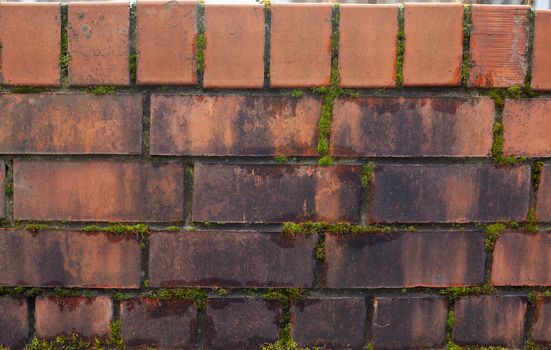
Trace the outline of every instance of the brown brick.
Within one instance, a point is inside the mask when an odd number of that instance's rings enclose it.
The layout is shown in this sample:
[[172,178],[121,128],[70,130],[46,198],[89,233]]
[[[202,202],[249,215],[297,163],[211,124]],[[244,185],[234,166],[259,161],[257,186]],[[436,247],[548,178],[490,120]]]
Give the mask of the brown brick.
[[140,288],[140,249],[137,241],[130,237],[114,236],[102,233],[90,233],[71,231],[51,231],[36,233],[8,230],[0,230],[0,271],[4,271],[0,278],[0,285],[11,286],[60,287],[109,288]]
[[329,167],[290,165],[273,165],[269,164],[253,165],[239,165],[205,164],[195,164],[194,178],[193,221],[231,222],[258,222],[313,221],[345,221],[358,222],[360,209],[360,168],[356,166],[337,166]]
[[291,308],[291,334],[294,340],[301,346],[317,346],[321,348],[336,349],[364,349],[365,341],[366,315],[366,302],[364,298],[358,297],[333,297],[329,298],[309,298],[298,302]]
[[333,234],[326,235],[325,286],[331,288],[381,288],[426,287],[443,287],[465,285],[476,285],[483,282],[484,268],[483,232],[462,232],[442,231],[440,232],[418,232],[414,233],[404,232],[374,234],[370,235],[358,234],[343,235]]
[[468,297],[460,299],[455,303],[455,322],[453,330],[453,339],[458,345],[503,346],[511,348],[519,348],[522,343],[524,331],[524,324],[527,301],[526,297],[515,295],[491,295],[487,296]]
[[432,222],[476,222],[525,221],[528,210],[530,186],[530,168],[526,165],[505,167],[481,164],[474,165],[468,164],[455,165],[441,164],[416,164],[398,165],[378,165],[374,172],[374,178],[371,185],[371,195],[369,209],[370,222],[411,222],[415,223]]
[[470,39],[470,55],[473,66],[470,71],[470,85],[480,87],[505,87],[524,84],[527,67],[527,35],[529,6],[495,5],[472,5],[472,22],[473,26]]
[[551,90],[551,10],[539,10],[535,12],[535,26],[532,71],[531,87],[536,90]]
[[367,156],[371,157],[388,156],[422,156],[483,157],[491,154],[495,110],[493,101],[485,98],[468,99],[464,98],[414,98],[392,97],[361,97],[359,98],[340,98],[335,100],[331,136],[331,154],[335,156]]
[[6,171],[5,164],[1,159],[0,162],[0,218],[1,218],[5,217],[6,213],[5,212],[5,200],[6,192],[5,194],[6,184],[6,180],[5,175]]
[[346,87],[395,87],[396,52],[398,25],[398,6],[394,4],[340,4],[340,15],[339,65],[340,79],[340,85]]
[[551,132],[551,99],[546,98],[540,99],[506,100],[503,115],[504,140],[503,149],[505,155],[523,156],[530,157],[546,157],[551,156],[551,139],[548,137]]
[[14,154],[141,154],[142,114],[142,97],[138,95],[110,95],[98,96],[86,94],[64,94],[36,94],[32,95],[12,94],[5,94],[0,101],[0,117],[5,127],[0,128],[0,153]]
[[145,298],[143,299],[135,299],[123,301],[120,306],[121,330],[122,337],[127,345],[133,348],[144,347],[159,349],[196,349],[197,325],[197,309],[193,301],[180,299],[168,300],[160,300]]
[[403,70],[404,86],[455,86],[460,84],[463,44],[462,46],[463,23],[463,4],[459,3],[443,4],[426,4],[406,3],[404,11],[405,45]]
[[74,85],[129,85],[129,6],[128,2],[115,2],[113,3],[70,3],[68,7],[68,52],[71,59],[69,65],[69,84]]
[[113,317],[113,306],[111,298],[107,296],[83,297],[69,297],[41,296],[36,299],[35,315],[36,319],[36,332],[38,337],[43,338],[52,339],[58,336],[69,336],[75,332],[86,338],[90,339],[106,337],[110,331],[110,324]]
[[321,101],[313,96],[296,99],[291,97],[261,96],[194,96],[172,95],[153,95],[151,99],[151,154],[170,155],[216,156],[271,156],[283,154],[287,155],[318,156],[316,148],[319,137],[318,125],[321,114]]
[[534,319],[531,331],[531,340],[538,344],[544,345],[551,346],[551,297],[537,297],[535,305]]
[[0,345],[6,346],[10,349],[22,349],[29,333],[28,305],[26,299],[18,299],[10,297],[0,297],[0,329],[2,330],[0,333]]
[[0,83],[7,85],[48,86],[59,86],[60,82],[59,58],[60,54],[60,21],[61,15],[59,3],[47,3],[31,4],[2,2],[0,6],[0,41],[2,45],[0,63],[1,61]]
[[403,297],[399,296],[378,297],[374,298],[374,305],[372,327],[372,343],[377,350],[425,349],[441,349],[445,347],[446,336],[447,298],[420,295]]
[[182,163],[151,163],[138,161],[124,162],[98,161],[50,161],[14,160],[14,214],[17,219],[86,221],[179,221],[183,219],[183,184],[184,171]]
[[506,232],[499,236],[493,255],[493,259],[491,279],[491,283],[495,285],[541,286],[544,285],[551,286],[551,256],[549,253],[551,250],[551,233],[545,232],[531,234],[516,232]]
[[205,36],[206,40],[205,59],[204,86],[210,88],[262,88],[264,81],[264,44],[265,40],[264,27],[264,7],[260,4],[237,5],[233,4],[206,4],[205,9]]
[[547,164],[542,167],[542,169],[539,187],[537,195],[537,206],[536,210],[537,216],[538,221],[551,221],[551,164]]
[[271,301],[265,301],[260,299],[242,298],[213,298],[208,300],[207,313],[206,344],[206,350],[247,349],[259,349],[263,344],[275,342],[278,338],[281,309],[279,303]]
[[142,85],[151,84],[155,85],[184,84],[196,84],[195,42],[197,14],[197,1],[179,0],[164,1],[150,0],[138,0],[137,5],[136,45],[138,54],[137,61],[137,83]]
[[232,287],[313,287],[316,262],[314,252],[317,242],[317,235],[304,235],[294,238],[280,233],[238,232],[218,232],[205,231],[201,232],[166,233],[160,232],[151,235],[150,257],[149,264],[151,285],[156,287],[165,286],[174,286],[189,287],[196,286],[209,287],[213,286]]
[[271,27],[270,86],[275,87],[300,87],[328,85],[330,81],[331,59],[331,23],[332,9],[331,4],[284,4],[278,3],[271,6]]

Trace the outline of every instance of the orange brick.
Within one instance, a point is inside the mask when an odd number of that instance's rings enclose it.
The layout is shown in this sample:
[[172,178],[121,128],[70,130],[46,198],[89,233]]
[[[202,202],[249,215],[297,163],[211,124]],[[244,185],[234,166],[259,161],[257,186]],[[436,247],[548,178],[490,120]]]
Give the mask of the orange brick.
[[331,24],[332,8],[330,4],[272,4],[271,34],[270,85],[274,87],[302,87],[328,85],[330,80],[331,60]]
[[538,10],[536,13],[535,22],[534,45],[532,76],[531,86],[536,90],[551,90],[551,10]]
[[551,156],[551,139],[549,136],[551,133],[551,99],[546,98],[540,99],[506,100],[503,115],[504,140],[503,149],[506,155],[534,157],[546,157]]
[[398,23],[397,19],[398,13],[398,5],[370,5],[344,4],[340,7],[340,37],[339,62],[340,82],[341,86],[350,87],[395,87],[395,70]]
[[5,181],[5,166],[4,162],[0,160],[0,218],[1,218],[5,217],[5,190],[6,186]]
[[60,86],[59,60],[60,54],[60,3],[36,4],[12,3],[5,2],[0,4],[0,41],[2,45],[0,63],[1,61],[1,82],[6,85],[51,86]]
[[264,76],[264,44],[265,40],[264,23],[264,10],[262,5],[205,5],[205,36],[206,40],[204,86],[212,88],[222,87],[235,88],[263,88]]
[[458,3],[454,4],[424,4],[406,3],[404,12],[405,30],[404,73],[404,86],[429,86],[434,85],[451,86],[460,84],[461,76],[462,50],[463,16],[463,5]]

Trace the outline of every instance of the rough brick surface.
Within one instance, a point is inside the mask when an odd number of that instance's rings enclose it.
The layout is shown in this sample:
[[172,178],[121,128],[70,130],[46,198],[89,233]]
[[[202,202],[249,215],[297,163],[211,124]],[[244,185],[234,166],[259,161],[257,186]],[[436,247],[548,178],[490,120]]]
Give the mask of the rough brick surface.
[[492,147],[492,131],[495,115],[494,102],[489,99],[441,98],[366,97],[337,99],[334,105],[331,139],[331,154],[335,156],[442,156],[465,157],[490,156]]
[[506,100],[503,115],[504,141],[503,150],[505,155],[533,157],[546,157],[551,156],[551,139],[548,137],[551,132],[551,99],[543,98],[540,99]]
[[448,86],[459,85],[461,78],[463,19],[463,3],[445,4],[426,4],[406,3],[404,10],[405,45],[403,70],[404,86]]
[[440,232],[402,232],[367,235],[363,234],[337,235],[331,234],[326,236],[325,285],[330,288],[393,288],[426,286],[427,287],[444,287],[462,285],[476,285],[482,283],[484,275],[484,265],[483,236],[482,232],[458,232],[442,231]]
[[319,221],[346,221],[355,222],[359,220],[360,204],[360,178],[361,168],[354,166],[341,166],[325,167],[301,165],[229,165],[199,163],[195,165],[194,176],[193,221],[231,222],[252,222]]
[[144,298],[142,299],[134,299],[123,301],[120,306],[121,330],[122,337],[127,345],[131,347],[145,347],[159,349],[183,349],[185,350],[196,349],[197,323],[197,309],[193,301],[176,299],[172,300],[161,300]]
[[151,236],[149,272],[151,286],[186,286],[257,287],[312,287],[316,262],[314,255],[317,239],[316,235],[304,235],[293,238],[281,233],[235,232],[221,232],[201,231],[203,232],[155,233]]
[[153,95],[151,99],[151,154],[170,155],[216,156],[266,156],[285,155],[318,156],[316,148],[319,137],[318,124],[321,113],[321,100],[314,97],[297,98],[269,96],[199,96]]
[[551,10],[539,10],[535,12],[535,26],[532,71],[532,76],[531,85],[534,90],[551,90],[551,14]]
[[15,160],[14,165],[14,214],[17,219],[50,220],[95,221],[178,221],[183,220],[183,165],[179,163],[114,162],[104,161],[37,161]]
[[60,26],[61,9],[59,3],[24,4],[3,2],[0,6],[0,31],[1,55],[0,60],[1,64],[0,83],[7,85],[59,86],[60,81],[59,59],[60,53]]
[[28,306],[26,299],[18,299],[10,297],[0,297],[0,345],[6,346],[10,349],[16,349],[23,348],[24,345],[29,332]]
[[137,52],[137,84],[194,84],[196,80],[195,45],[195,36],[197,29],[196,23],[197,17],[197,1],[180,0],[158,1],[141,0],[137,4],[136,46]]
[[5,212],[5,202],[6,202],[5,198],[6,194],[6,178],[5,173],[6,175],[6,169],[5,164],[4,162],[0,160],[0,218],[1,218],[5,217],[6,213]]
[[141,154],[142,114],[142,97],[138,95],[109,95],[101,96],[69,93],[71,94],[46,94],[32,95],[10,94],[3,95],[0,101],[0,118],[4,126],[0,130],[0,153],[12,154]]
[[551,164],[545,164],[542,168],[540,183],[537,195],[537,206],[536,211],[538,221],[551,221]]
[[530,186],[530,168],[526,165],[503,167],[479,164],[445,165],[413,164],[411,165],[384,165],[376,166],[371,187],[371,197],[369,207],[369,217],[372,222],[490,222],[500,221],[524,221],[528,210]]
[[539,297],[536,299],[534,317],[530,336],[532,340],[537,343],[546,345],[551,346],[551,297]]

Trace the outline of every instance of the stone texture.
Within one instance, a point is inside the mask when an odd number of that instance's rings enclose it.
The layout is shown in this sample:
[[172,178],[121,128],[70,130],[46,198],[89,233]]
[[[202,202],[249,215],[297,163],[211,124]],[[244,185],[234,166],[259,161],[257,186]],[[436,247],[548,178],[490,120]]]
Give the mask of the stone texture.
[[544,345],[551,346],[551,297],[537,297],[535,305],[535,309],[533,322],[530,334],[530,337],[532,341],[538,344]]
[[535,26],[532,71],[531,87],[536,90],[551,90],[551,10],[537,10],[535,13]]
[[537,220],[546,222],[551,221],[551,164],[545,164],[542,168],[539,187],[537,195],[537,203],[536,212]]
[[0,329],[2,330],[0,333],[0,344],[9,348],[10,349],[21,349],[23,348],[29,333],[29,324],[28,307],[26,299],[19,299],[5,296],[0,298]]
[[551,99],[547,98],[539,99],[506,100],[503,115],[504,142],[503,149],[505,155],[532,157],[547,157],[551,156],[551,139],[548,137],[551,132]]

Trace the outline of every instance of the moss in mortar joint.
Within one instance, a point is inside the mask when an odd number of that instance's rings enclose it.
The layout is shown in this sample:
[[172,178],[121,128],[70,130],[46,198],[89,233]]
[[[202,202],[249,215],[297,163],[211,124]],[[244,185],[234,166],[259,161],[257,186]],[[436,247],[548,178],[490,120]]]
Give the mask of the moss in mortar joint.
[[26,94],[43,93],[47,91],[47,89],[45,88],[38,87],[20,86],[16,86],[11,89],[11,93]]
[[112,86],[95,86],[91,87],[88,87],[83,90],[87,92],[96,95],[106,95],[115,94],[117,90],[116,87]]
[[291,96],[295,98],[299,98],[303,96],[304,95],[304,91],[299,89],[293,89],[290,93]]
[[162,300],[172,300],[177,299],[192,300],[195,302],[198,309],[201,310],[205,309],[207,304],[207,294],[203,290],[196,288],[163,288],[146,293],[144,297]]
[[487,225],[486,227],[484,241],[484,248],[487,253],[492,253],[495,247],[497,241],[500,235],[507,229],[507,225],[504,223],[494,223],[496,224]]
[[551,297],[551,287],[535,287],[538,289],[534,290],[533,290],[528,293],[528,300],[530,304],[535,305],[537,297]]
[[0,287],[0,296],[24,297],[34,297],[41,294],[43,292],[42,288],[28,287],[18,286],[14,286],[16,287]]
[[404,79],[403,74],[403,70],[405,47],[405,43],[404,18],[404,7],[401,2],[398,6],[398,25],[397,40],[396,63],[396,67],[395,71],[396,77],[396,86],[400,89],[403,85],[403,81]]
[[462,57],[461,78],[462,85],[467,88],[468,86],[470,75],[470,71],[473,65],[470,56],[470,40],[472,29],[472,8],[471,4],[464,4],[464,13],[463,36],[463,53]]
[[372,181],[373,175],[375,169],[375,165],[374,162],[367,162],[369,163],[363,165],[362,171],[361,182],[362,187],[365,189],[369,188],[370,185]]
[[93,225],[82,228],[82,231],[89,232],[102,232],[119,235],[126,234],[132,234],[142,238],[148,236],[150,233],[150,229],[149,225],[145,224],[127,225],[119,223],[112,223],[105,227],[101,227]]
[[136,81],[137,73],[137,62],[138,54],[136,53],[131,53],[129,56],[129,64],[130,78],[132,82],[135,82]]
[[488,295],[495,294],[498,290],[494,287],[486,284],[481,286],[467,287],[452,287],[440,290],[439,294],[446,296],[451,300],[456,300],[463,297],[469,296],[473,296]]
[[398,231],[396,227],[389,226],[369,225],[361,226],[363,225],[354,225],[346,222],[333,224],[322,222],[309,222],[297,223],[287,222],[283,224],[282,232],[292,237],[295,237],[300,234],[317,234],[328,233],[343,234],[366,233],[385,233]]
[[520,157],[504,156],[503,151],[503,141],[504,143],[503,134],[503,126],[501,121],[495,121],[493,127],[493,135],[492,156],[495,162],[500,165],[517,165],[521,163],[526,161],[526,157]]
[[41,231],[50,230],[55,228],[57,228],[46,224],[37,224],[31,223],[26,225],[25,225],[23,229],[27,231],[33,232],[37,232]]

